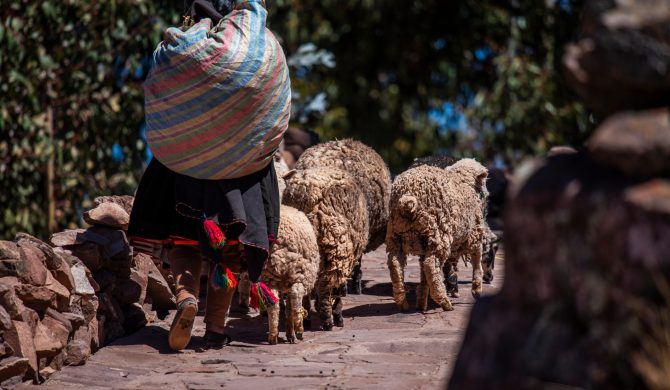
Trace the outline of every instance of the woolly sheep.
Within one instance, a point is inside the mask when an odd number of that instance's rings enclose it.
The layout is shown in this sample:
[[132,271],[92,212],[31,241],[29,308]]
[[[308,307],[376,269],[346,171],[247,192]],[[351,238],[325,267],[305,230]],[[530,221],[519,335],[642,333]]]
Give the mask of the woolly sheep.
[[444,169],[423,165],[409,170],[399,175],[393,184],[390,203],[390,214],[386,239],[388,258],[388,265],[393,286],[394,300],[400,309],[405,310],[409,308],[406,298],[404,280],[404,270],[407,255],[419,255],[421,265],[421,283],[417,290],[417,307],[421,310],[426,310],[428,293],[445,310],[453,310],[445,289],[442,267],[445,261],[454,263],[462,256],[469,258],[473,268],[472,294],[476,297],[480,297],[482,286],[482,238],[485,231],[484,216],[481,205],[480,193],[485,193],[486,168],[472,159],[463,159]]
[[[493,278],[494,259],[497,252],[499,239],[491,230],[486,221],[486,227],[482,242],[482,264],[484,273],[483,278],[484,283],[490,283]],[[409,168],[410,169],[423,165],[428,165],[444,169],[456,163],[460,159],[445,155],[438,156],[430,156],[415,158]],[[443,269],[447,291],[452,297],[459,297],[458,288],[457,261],[446,261],[444,265]],[[482,193],[482,205],[485,221],[489,206],[489,198],[486,191]],[[487,184],[486,188],[488,188],[489,181],[487,179]],[[469,259],[463,259],[464,263]]]
[[[302,169],[329,166],[341,169],[349,173],[364,194],[369,218],[369,235],[364,253],[375,250],[384,243],[388,218],[388,204],[390,196],[391,182],[390,172],[380,155],[370,147],[358,141],[350,139],[332,141],[312,146],[303,153],[296,164],[295,169]],[[354,294],[361,294],[362,286],[361,256],[357,260],[352,274]]]
[[302,211],[310,221],[316,234],[321,261],[316,284],[317,306],[323,330],[332,330],[333,325],[343,327],[341,288],[351,273],[356,260],[361,257],[368,239],[369,229],[365,197],[352,177],[346,172],[340,169],[328,167],[319,167],[292,171],[285,177],[287,186],[283,196],[283,203]]
[[[304,213],[292,207],[281,205],[280,212],[281,217],[279,227],[279,233],[271,255],[265,265],[260,278],[272,291],[278,298],[287,293],[288,298],[285,307],[286,313],[286,338],[290,343],[294,343],[296,339],[302,340],[303,328],[303,320],[306,313],[302,306],[303,297],[311,293],[316,281],[319,268],[319,250],[314,230]],[[278,332],[280,301],[268,308],[269,333],[268,340],[270,344],[276,344],[278,339]]]

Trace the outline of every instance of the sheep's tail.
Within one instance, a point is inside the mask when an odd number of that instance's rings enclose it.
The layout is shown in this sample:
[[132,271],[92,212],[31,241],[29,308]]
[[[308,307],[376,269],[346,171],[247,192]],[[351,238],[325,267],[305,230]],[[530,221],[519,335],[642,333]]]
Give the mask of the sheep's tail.
[[419,208],[419,204],[417,199],[415,196],[407,195],[402,195],[398,201],[398,207],[400,214],[408,218],[413,219],[415,218],[418,212]]

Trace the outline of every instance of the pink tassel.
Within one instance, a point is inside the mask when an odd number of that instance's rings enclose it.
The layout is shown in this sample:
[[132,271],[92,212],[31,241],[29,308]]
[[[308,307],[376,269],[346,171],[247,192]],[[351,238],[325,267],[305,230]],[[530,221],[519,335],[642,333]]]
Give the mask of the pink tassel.
[[204,225],[204,229],[208,237],[210,244],[213,249],[220,249],[224,246],[226,241],[226,237],[219,227],[214,221],[205,218]]

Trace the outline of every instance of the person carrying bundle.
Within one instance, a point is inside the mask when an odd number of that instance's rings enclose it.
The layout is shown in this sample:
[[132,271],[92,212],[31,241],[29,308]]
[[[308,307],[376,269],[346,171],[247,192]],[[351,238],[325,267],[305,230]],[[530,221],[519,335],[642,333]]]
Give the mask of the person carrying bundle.
[[272,160],[288,125],[291,97],[288,70],[282,48],[265,25],[267,13],[264,0],[185,0],[184,27],[166,29],[164,39],[154,52],[154,65],[145,82],[145,100],[147,139],[154,156],[146,170],[137,189],[128,232],[132,242],[148,241],[163,244],[176,283],[177,311],[167,339],[173,350],[183,350],[189,343],[194,319],[198,310],[197,301],[202,260],[211,260],[204,320],[206,324],[203,348],[220,348],[230,342],[224,328],[240,270],[246,269],[255,286],[256,299],[270,304],[276,299],[258,279],[278,231],[279,215],[278,183]]

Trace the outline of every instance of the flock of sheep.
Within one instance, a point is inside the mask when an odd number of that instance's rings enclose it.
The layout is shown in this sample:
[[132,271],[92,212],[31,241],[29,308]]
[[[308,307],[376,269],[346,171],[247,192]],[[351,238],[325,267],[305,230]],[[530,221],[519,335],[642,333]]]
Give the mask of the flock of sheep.
[[[311,292],[316,293],[316,307],[324,331],[343,326],[342,296],[346,294],[347,279],[352,278],[354,293],[361,294],[361,261],[363,254],[375,250],[385,242],[395,302],[400,310],[409,309],[404,281],[404,269],[408,255],[417,255],[421,264],[421,282],[417,290],[417,309],[426,311],[428,295],[445,310],[454,310],[447,295],[458,296],[456,266],[461,258],[470,262],[473,270],[472,293],[476,298],[481,294],[482,282],[491,282],[495,240],[485,221],[488,194],[486,188],[487,169],[473,159],[456,160],[448,157],[435,157],[416,160],[412,167],[396,177],[393,183],[388,168],[380,156],[371,148],[355,140],[339,140],[316,145],[304,151],[292,171],[279,159],[275,164],[279,178],[281,202],[279,234],[272,254],[263,271],[261,278],[273,291],[275,295],[286,299],[286,338],[290,343],[302,338],[303,324],[311,309]],[[277,344],[280,303],[268,308],[269,328],[268,342]],[[248,300],[248,284],[243,276],[239,285],[241,305]]]

